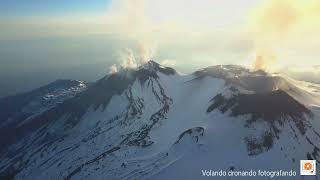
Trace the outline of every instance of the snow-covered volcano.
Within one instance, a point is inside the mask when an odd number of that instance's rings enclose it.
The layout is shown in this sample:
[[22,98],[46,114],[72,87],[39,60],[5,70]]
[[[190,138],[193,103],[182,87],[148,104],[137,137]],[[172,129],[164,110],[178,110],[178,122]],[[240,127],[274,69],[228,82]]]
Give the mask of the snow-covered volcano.
[[[13,115],[24,109],[23,107],[12,108],[16,112],[11,114],[1,111],[1,128],[2,136],[11,138],[1,138],[0,179],[145,179],[203,179],[202,170],[270,170],[297,171],[297,177],[281,177],[285,179],[304,179],[299,173],[301,159],[314,159],[320,162],[320,85],[298,81],[279,75],[273,75],[262,72],[252,72],[240,66],[229,65],[208,67],[187,75],[180,74],[171,68],[164,67],[153,61],[148,63],[136,69],[129,69],[108,75],[89,86],[85,85],[60,103],[53,103],[47,108],[35,106],[40,109],[22,119],[15,119],[15,126],[2,123],[14,119]],[[10,103],[10,99],[0,99],[0,104]],[[235,179],[239,177],[221,177],[221,179]],[[270,179],[262,176],[253,179]],[[11,104],[17,104],[18,98],[13,98],[16,102]]]

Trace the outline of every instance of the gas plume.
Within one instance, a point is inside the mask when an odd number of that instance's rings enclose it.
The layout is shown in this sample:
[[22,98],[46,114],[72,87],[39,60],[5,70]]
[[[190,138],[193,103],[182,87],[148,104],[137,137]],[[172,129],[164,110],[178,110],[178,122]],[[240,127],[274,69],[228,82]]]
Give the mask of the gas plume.
[[254,45],[256,57],[253,65],[253,69],[256,70],[260,69],[265,70],[270,70],[277,61],[287,61],[289,60],[279,59],[279,49],[288,48],[284,46],[290,46],[290,43],[296,34],[303,29],[312,29],[316,24],[320,24],[315,20],[319,18],[320,13],[320,3],[315,1],[309,0],[268,0],[262,5],[254,10],[252,14],[250,19],[253,32]]

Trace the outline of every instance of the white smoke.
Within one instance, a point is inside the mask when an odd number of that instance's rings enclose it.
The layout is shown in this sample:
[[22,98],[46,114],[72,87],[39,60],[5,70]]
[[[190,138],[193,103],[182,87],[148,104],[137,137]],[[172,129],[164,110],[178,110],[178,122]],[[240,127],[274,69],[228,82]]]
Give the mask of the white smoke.
[[146,63],[150,60],[151,60],[153,54],[153,50],[149,48],[149,46],[144,45],[146,44],[142,44],[140,45],[138,53],[133,50],[129,48],[125,48],[124,50],[120,52],[119,61],[119,65],[115,64],[111,66],[110,71],[110,73],[116,73],[120,70],[125,69],[134,69]]
[[121,67],[127,69],[132,69],[137,67],[138,66],[134,53],[131,49],[127,48],[126,48],[124,52],[123,51],[120,57],[121,57]]
[[118,72],[118,69],[117,64],[116,66],[115,64],[110,67],[110,72],[108,73],[113,74],[114,74]]
[[145,14],[146,8],[145,9],[146,1],[144,0],[118,0],[120,1],[113,2],[109,16],[108,22],[112,24],[115,29],[116,33],[120,33],[122,38],[128,39],[132,42],[132,47],[128,47],[128,44],[125,44],[126,48],[121,52],[118,69],[132,69],[144,64],[153,58],[155,54],[156,45],[155,38],[150,37],[146,34],[151,32],[152,30],[151,26],[147,17]]
[[140,57],[139,62],[140,64],[144,64],[149,61],[154,57],[156,50],[156,48],[154,44],[153,44],[149,41],[141,41],[139,44],[139,59]]
[[[287,52],[282,49],[286,49],[296,54],[300,53],[305,54],[311,41],[315,42],[319,42],[318,36],[313,36],[310,38],[308,34],[317,34],[319,30],[320,26],[319,20],[320,16],[320,1],[280,0],[268,0],[263,3],[253,11],[250,21],[253,33],[254,47],[257,55],[253,66],[255,70],[261,69],[264,70],[273,69],[278,64],[291,64],[291,62],[292,57],[287,57]],[[301,62],[305,62],[306,57],[300,59]]]

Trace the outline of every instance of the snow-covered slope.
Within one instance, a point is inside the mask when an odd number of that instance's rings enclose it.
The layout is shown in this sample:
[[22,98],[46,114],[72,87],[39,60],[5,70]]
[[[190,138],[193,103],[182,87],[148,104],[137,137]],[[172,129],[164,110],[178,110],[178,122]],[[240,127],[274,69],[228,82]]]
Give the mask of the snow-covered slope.
[[10,143],[11,139],[14,139],[19,132],[15,132],[22,126],[37,116],[51,109],[64,102],[64,101],[73,97],[87,88],[88,85],[89,84],[83,81],[71,80],[57,80],[54,82],[29,92],[3,98],[0,99],[0,130],[1,128],[0,135],[1,142],[0,150],[3,150],[6,145]]
[[[155,62],[151,61],[136,69],[127,69],[114,74],[110,74],[91,85],[86,90],[39,114],[34,116],[17,128],[20,132],[10,142],[1,155],[0,169],[1,179],[9,178],[20,179],[158,179],[203,179],[202,170],[247,170],[254,169],[299,171],[299,159],[313,159],[320,160],[320,116],[319,89],[317,85],[293,80],[283,76],[270,75],[263,72],[253,72],[238,66],[215,66],[206,68],[189,75],[181,75],[171,68],[161,66]],[[303,179],[298,174],[294,179]]]

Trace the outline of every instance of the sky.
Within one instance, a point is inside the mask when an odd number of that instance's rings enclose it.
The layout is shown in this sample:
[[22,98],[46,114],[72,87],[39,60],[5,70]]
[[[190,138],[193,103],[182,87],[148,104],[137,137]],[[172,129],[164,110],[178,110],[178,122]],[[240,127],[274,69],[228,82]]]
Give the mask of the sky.
[[[93,62],[110,61],[109,56],[102,57],[103,53],[101,46],[113,51],[113,55],[108,55],[112,58],[125,49],[139,49],[140,44],[153,44],[156,48],[154,55],[157,61],[171,62],[171,64],[179,64],[178,59],[191,59],[181,68],[188,71],[209,64],[233,62],[225,57],[228,52],[223,52],[226,45],[241,51],[241,47],[236,47],[243,41],[241,37],[237,37],[235,44],[229,35],[236,36],[236,33],[229,34],[228,28],[245,22],[245,13],[249,7],[254,5],[260,0],[252,0],[234,1],[230,0],[222,1],[211,1],[205,0],[200,3],[194,0],[177,0],[173,1],[165,0],[161,1],[155,0],[94,0],[90,1],[82,0],[33,0],[29,1],[7,0],[1,0],[0,13],[0,44],[2,51],[2,64],[12,65],[16,62],[21,65],[27,66],[65,65],[60,63],[74,64],[72,63],[85,64]],[[102,50],[94,58],[88,58],[90,52]],[[232,11],[226,10],[231,3],[235,7]],[[250,46],[250,41],[242,46]],[[112,61],[118,61],[122,62],[117,58]],[[54,56],[42,57],[51,54]],[[56,58],[55,63],[51,58]],[[223,35],[224,39],[218,37]],[[88,43],[93,43],[88,47]],[[216,52],[216,56],[211,55]],[[57,53],[59,57],[54,57]]]
[[111,0],[67,0],[69,1],[61,0],[30,0],[26,1],[16,0],[1,0],[0,13],[1,16],[57,16],[57,15],[61,16],[79,14],[86,14],[90,15],[97,14],[104,14]]
[[218,0],[92,0],[30,0],[26,1],[16,0],[0,0],[0,83],[6,86],[0,90],[0,96],[27,90],[45,84],[58,78],[69,78],[93,81],[110,72],[111,65],[112,71],[116,71],[120,68],[131,68],[139,65],[150,59],[175,68],[179,71],[189,73],[201,68],[218,64],[238,64],[247,66],[254,69],[261,69],[272,71],[290,67],[309,66],[318,65],[320,38],[318,34],[320,30],[320,3],[316,0]]

